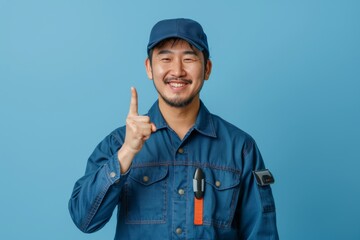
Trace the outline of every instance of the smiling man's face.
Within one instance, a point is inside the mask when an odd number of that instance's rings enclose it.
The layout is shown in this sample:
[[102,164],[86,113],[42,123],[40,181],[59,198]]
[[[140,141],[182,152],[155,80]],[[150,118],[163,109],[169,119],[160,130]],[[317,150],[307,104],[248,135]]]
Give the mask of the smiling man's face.
[[153,61],[146,59],[146,68],[148,77],[153,80],[156,89],[159,95],[159,101],[163,101],[167,104],[173,107],[183,107],[187,106],[195,100],[199,101],[199,94],[205,80],[209,78],[211,70],[211,63],[209,59],[205,64],[203,53],[196,48],[191,46],[188,42],[178,39],[164,42],[163,44],[154,48],[151,56]]

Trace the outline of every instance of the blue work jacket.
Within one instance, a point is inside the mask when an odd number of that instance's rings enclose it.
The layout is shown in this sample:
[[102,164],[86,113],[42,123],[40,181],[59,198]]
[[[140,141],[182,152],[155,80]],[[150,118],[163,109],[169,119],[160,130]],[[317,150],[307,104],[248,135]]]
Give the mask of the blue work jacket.
[[[125,127],[120,127],[107,136],[96,148],[88,160],[85,175],[76,182],[69,203],[69,211],[74,222],[81,231],[89,233],[99,230],[109,221],[115,208],[117,207],[117,223],[115,239],[235,239],[274,240],[278,239],[274,201],[270,186],[261,186],[257,184],[253,171],[265,168],[262,158],[253,138],[238,128],[208,111],[202,102],[194,125],[182,139],[167,125],[156,102],[147,113],[157,129],[144,144],[140,152],[136,155],[128,172],[121,175],[117,153],[125,140]],[[194,225],[194,200],[193,181],[194,173],[197,168],[202,169],[205,177],[202,220],[202,225]]]

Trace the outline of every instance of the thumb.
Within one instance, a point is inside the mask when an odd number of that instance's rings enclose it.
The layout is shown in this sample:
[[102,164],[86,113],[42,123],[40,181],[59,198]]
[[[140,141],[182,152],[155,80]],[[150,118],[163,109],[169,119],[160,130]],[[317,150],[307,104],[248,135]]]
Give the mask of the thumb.
[[156,132],[157,129],[154,123],[151,123],[151,130],[152,132]]

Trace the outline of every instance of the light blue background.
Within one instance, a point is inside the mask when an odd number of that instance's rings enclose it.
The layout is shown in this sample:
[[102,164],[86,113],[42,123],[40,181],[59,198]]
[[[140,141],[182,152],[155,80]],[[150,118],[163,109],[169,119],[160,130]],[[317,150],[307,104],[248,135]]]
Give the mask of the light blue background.
[[281,239],[297,240],[342,239],[360,239],[360,176],[359,141],[360,131],[360,1],[305,0],[293,1],[278,0],[228,1],[195,0],[181,1],[125,1],[105,0],[101,1],[47,0],[0,0],[0,191],[0,239],[62,240],[67,239],[114,239],[115,218],[99,232],[89,235],[81,233],[71,221],[67,208],[67,204],[74,183],[84,172],[87,159],[94,148],[110,131],[123,124],[128,110],[131,86],[137,87],[139,95],[139,111],[144,114],[157,97],[151,82],[147,79],[143,65],[149,32],[154,23],[164,18],[189,17],[198,20],[207,32],[213,64],[213,73],[203,89],[202,98],[209,109],[248,132],[256,139],[267,165],[277,178],[273,190],[277,206],[278,226]]

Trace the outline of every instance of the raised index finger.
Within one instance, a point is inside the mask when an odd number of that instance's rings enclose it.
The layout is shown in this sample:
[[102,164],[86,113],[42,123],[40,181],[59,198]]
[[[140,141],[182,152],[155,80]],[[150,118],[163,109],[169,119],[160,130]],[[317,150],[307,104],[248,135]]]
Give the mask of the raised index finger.
[[131,87],[131,98],[129,111],[129,115],[136,115],[137,117],[138,113],[138,98],[136,89],[133,87]]

